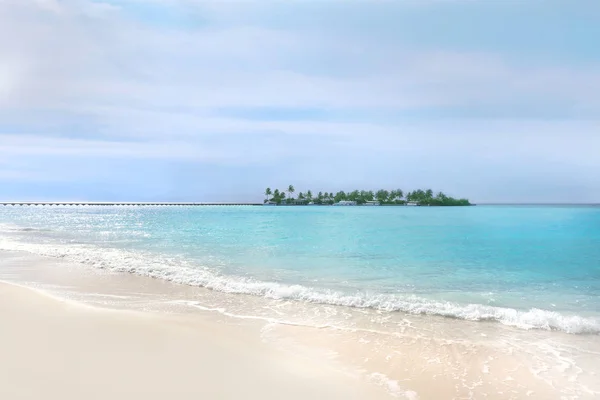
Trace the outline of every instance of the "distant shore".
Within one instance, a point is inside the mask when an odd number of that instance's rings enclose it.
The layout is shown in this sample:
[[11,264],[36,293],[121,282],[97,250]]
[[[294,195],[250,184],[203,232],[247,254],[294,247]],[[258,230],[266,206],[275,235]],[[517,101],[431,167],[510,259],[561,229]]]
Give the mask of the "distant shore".
[[340,191],[336,193],[330,192],[319,192],[315,194],[310,190],[298,193],[297,198],[293,197],[296,190],[292,184],[285,190],[281,190],[277,189],[273,190],[269,187],[265,189],[264,193],[265,197],[264,202],[267,205],[339,205],[349,206],[354,205],[379,206],[381,205],[410,206],[470,206],[471,204],[467,198],[454,198],[442,192],[435,194],[432,189],[423,190],[419,189],[405,193],[402,189],[389,190],[381,189],[376,191],[368,190],[354,190],[350,192]]

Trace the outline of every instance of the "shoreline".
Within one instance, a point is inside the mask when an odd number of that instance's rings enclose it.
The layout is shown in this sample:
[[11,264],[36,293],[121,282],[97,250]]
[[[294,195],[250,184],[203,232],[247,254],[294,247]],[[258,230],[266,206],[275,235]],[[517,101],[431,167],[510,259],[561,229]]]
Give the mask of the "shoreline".
[[[5,238],[0,243],[0,251],[19,252],[80,265],[94,271],[125,273],[207,290],[229,295],[259,297],[265,300],[294,301],[324,306],[336,306],[375,312],[402,313],[416,317],[426,316],[484,323],[490,322],[513,327],[526,331],[537,330],[582,335],[600,336],[600,320],[596,314],[573,313],[557,309],[532,306],[522,309],[517,304],[489,305],[484,302],[488,298],[480,297],[471,302],[458,302],[439,300],[434,297],[387,294],[375,294],[369,297],[340,290],[329,290],[302,283],[298,284],[257,279],[248,279],[238,274],[220,274],[209,269],[196,269],[183,257],[166,257],[159,254],[137,253],[129,249],[113,247],[97,247],[90,244],[36,243],[32,248],[27,242]],[[28,233],[38,231],[31,228],[26,228],[19,233]],[[260,301],[253,298],[250,302]],[[218,300],[214,307],[219,307]]]
[[3,356],[0,362],[0,397],[9,399],[64,399],[97,398],[128,399],[132,398],[161,399],[172,397],[180,399],[215,398],[304,399],[308,398],[381,399],[389,397],[378,390],[311,359],[283,354],[265,345],[252,332],[257,326],[224,324],[198,317],[82,307],[77,302],[64,302],[27,288],[0,281],[0,352]]
[[[150,318],[155,329],[162,329],[178,337],[179,333],[171,330],[171,326],[184,327],[199,332],[209,330],[217,333],[216,337],[195,336],[211,348],[223,341],[234,340],[249,348],[239,357],[251,364],[264,362],[264,353],[273,355],[275,364],[295,363],[299,359],[311,365],[309,369],[327,377],[317,385],[333,385],[339,391],[345,390],[347,377],[352,377],[350,385],[360,390],[375,393],[362,398],[384,398],[433,399],[454,397],[485,396],[489,399],[522,398],[559,398],[563,384],[567,393],[578,393],[564,398],[588,399],[590,394],[600,394],[595,385],[594,356],[576,360],[568,353],[573,346],[585,349],[588,335],[573,335],[541,331],[521,331],[502,325],[396,313],[387,315],[371,311],[290,301],[270,300],[250,295],[228,294],[123,272],[111,272],[21,252],[1,251],[0,256],[0,279],[39,290],[47,295],[44,304],[55,302],[90,307],[75,307],[101,325],[114,326],[112,320],[97,320],[91,315],[137,315],[132,320],[140,322]],[[42,331],[47,328],[34,319],[29,326],[21,326],[20,331]],[[571,378],[583,386],[579,389],[570,387]],[[294,375],[293,381],[306,379],[301,375]],[[265,397],[257,392],[246,398]],[[588,351],[597,352],[597,347],[590,347]],[[582,376],[584,368],[591,371]],[[0,321],[7,321],[2,313]],[[205,351],[191,344],[199,352]],[[231,362],[238,363],[232,355]],[[12,300],[1,303],[17,303]],[[276,314],[264,311],[275,310]]]

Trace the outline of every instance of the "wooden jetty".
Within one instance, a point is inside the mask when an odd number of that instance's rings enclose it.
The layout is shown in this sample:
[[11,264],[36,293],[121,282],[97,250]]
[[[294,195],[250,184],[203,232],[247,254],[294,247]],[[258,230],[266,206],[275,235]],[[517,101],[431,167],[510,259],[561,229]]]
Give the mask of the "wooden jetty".
[[0,206],[259,206],[264,205],[261,203],[231,202],[196,202],[192,203],[188,202],[0,202]]

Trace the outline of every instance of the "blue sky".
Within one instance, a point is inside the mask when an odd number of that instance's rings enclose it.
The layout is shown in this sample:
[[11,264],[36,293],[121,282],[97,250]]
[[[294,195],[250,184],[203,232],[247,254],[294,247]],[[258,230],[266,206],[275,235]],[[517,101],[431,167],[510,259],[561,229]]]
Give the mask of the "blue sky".
[[260,200],[265,187],[295,186],[302,191],[428,187],[481,202],[600,202],[600,3],[596,1],[526,1],[424,0],[386,1],[330,0],[285,1],[111,0],[0,0],[0,200],[116,200],[221,201]]

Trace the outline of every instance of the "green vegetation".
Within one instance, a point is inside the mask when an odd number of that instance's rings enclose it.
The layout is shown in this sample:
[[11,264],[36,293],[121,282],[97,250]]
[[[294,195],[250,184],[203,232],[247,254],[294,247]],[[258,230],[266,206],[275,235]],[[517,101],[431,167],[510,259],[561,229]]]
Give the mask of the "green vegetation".
[[334,194],[333,192],[319,192],[315,197],[310,189],[305,193],[299,192],[296,198],[292,197],[296,190],[292,184],[287,189],[288,196],[286,200],[286,191],[277,189],[273,191],[269,187],[265,191],[265,203],[269,202],[274,204],[301,205],[311,204],[322,205],[332,205],[341,201],[352,201],[359,205],[365,204],[371,202],[377,202],[381,205],[402,205],[437,206],[468,206],[472,204],[466,199],[458,199],[448,196],[441,192],[434,195],[432,189],[424,190],[420,189],[405,193],[400,189],[390,191],[383,189],[376,191],[355,190],[351,192],[340,191]]
[[456,199],[452,197],[447,196],[442,192],[437,193],[434,197],[431,189],[424,191],[419,189],[415,191],[407,193],[406,197],[407,201],[411,202],[415,202],[420,205],[437,206],[467,206],[471,205],[468,199],[460,198],[462,199]]

